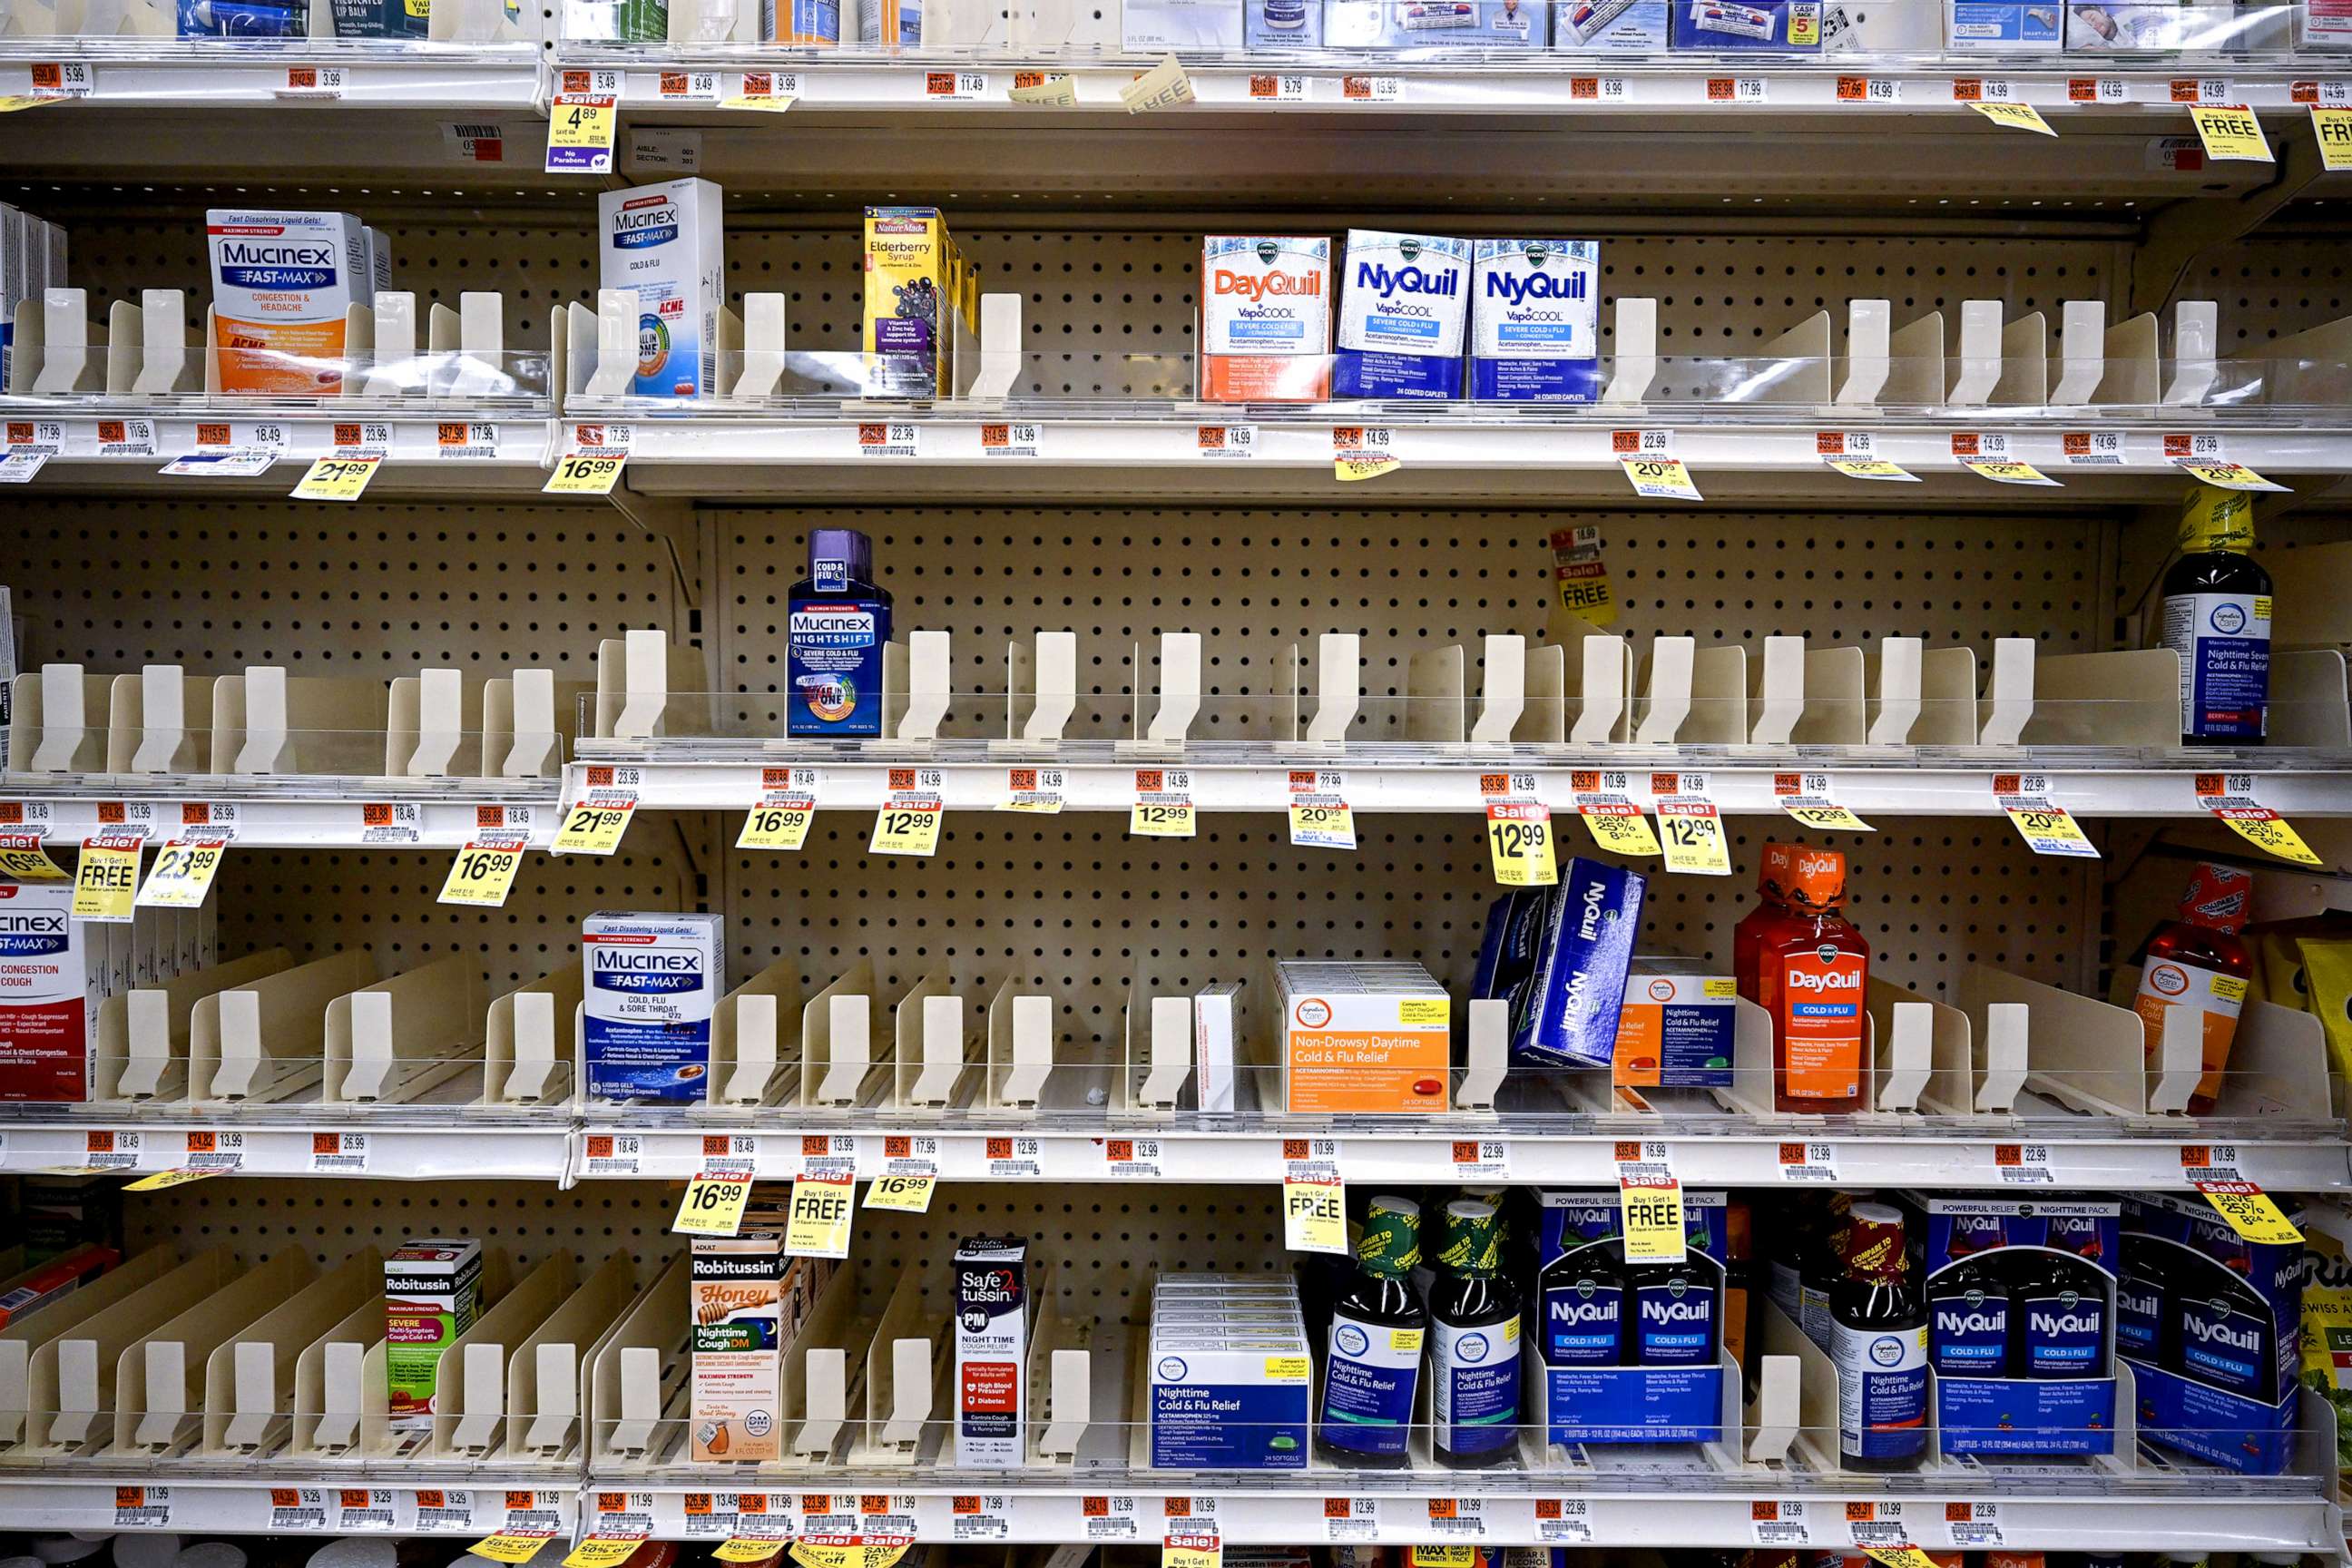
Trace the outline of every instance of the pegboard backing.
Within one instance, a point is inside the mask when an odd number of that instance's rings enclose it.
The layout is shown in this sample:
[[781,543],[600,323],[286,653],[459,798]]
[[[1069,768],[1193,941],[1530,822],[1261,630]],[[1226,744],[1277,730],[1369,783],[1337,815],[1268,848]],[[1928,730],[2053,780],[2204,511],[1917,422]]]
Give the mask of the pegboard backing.
[[2352,315],[2352,233],[2299,230],[2275,235],[2259,234],[2199,258],[2176,289],[2175,299],[2212,300],[2218,303],[2221,353],[2254,352],[2264,342]]

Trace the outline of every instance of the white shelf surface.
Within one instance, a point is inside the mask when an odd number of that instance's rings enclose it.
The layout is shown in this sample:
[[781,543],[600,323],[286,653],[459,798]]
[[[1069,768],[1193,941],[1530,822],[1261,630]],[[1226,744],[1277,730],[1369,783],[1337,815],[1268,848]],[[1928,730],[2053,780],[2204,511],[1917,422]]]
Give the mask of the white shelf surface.
[[37,832],[48,846],[69,847],[105,832],[143,827],[150,842],[162,842],[184,826],[231,829],[230,843],[250,847],[459,848],[483,832],[526,832],[534,847],[546,847],[557,828],[555,782],[276,777],[154,778],[128,775],[70,782],[55,775],[16,774],[0,777],[0,833]]
[[37,1470],[0,1468],[0,1514],[14,1531],[122,1530],[325,1536],[361,1534],[449,1536],[453,1556],[472,1541],[502,1530],[541,1530],[569,1539],[580,1517],[583,1496],[576,1481],[550,1484],[546,1476],[457,1473],[451,1481],[402,1476],[396,1484],[357,1467],[346,1476],[308,1468],[277,1475],[205,1478],[95,1464]]
[[[32,398],[11,397],[0,416],[0,447],[46,455],[33,487],[161,491],[190,499],[218,492],[281,496],[291,490],[315,458],[379,452],[385,460],[370,483],[370,497],[394,492],[436,494],[540,489],[550,463],[552,431],[545,416],[448,417],[448,411],[399,413],[371,401],[348,413],[322,409],[289,413],[213,405],[196,407],[127,403],[108,408],[48,411]],[[258,475],[167,475],[160,470],[180,458],[265,452],[275,456]]]
[[350,108],[473,110],[532,107],[541,98],[540,48],[532,42],[501,45],[405,44],[394,47],[323,39],[247,41],[17,37],[0,43],[0,94],[39,94],[48,65],[80,68],[69,79],[88,90],[40,112],[50,116],[116,107],[292,108],[313,105]]
[[120,1107],[79,1108],[49,1113],[18,1105],[0,1120],[0,1171],[15,1174],[85,1169],[133,1176],[188,1169],[256,1177],[341,1177],[411,1180],[507,1179],[564,1182],[573,1163],[574,1144],[570,1120],[561,1115],[528,1121],[478,1116],[422,1120],[412,1107],[388,1108],[380,1117],[362,1111],[324,1118],[292,1112],[288,1120],[234,1119],[178,1107],[128,1117]]

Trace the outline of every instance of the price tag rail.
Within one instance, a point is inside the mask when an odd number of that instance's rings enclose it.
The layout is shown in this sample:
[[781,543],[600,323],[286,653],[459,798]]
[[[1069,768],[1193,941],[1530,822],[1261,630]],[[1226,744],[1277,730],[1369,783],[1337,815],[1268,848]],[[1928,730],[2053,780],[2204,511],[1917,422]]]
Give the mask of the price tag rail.
[[312,1179],[325,1177],[414,1180],[504,1179],[565,1183],[572,1166],[575,1122],[561,1105],[532,1113],[488,1113],[452,1107],[437,1117],[411,1104],[329,1117],[299,1106],[236,1111],[167,1102],[126,1116],[122,1107],[11,1107],[0,1119],[0,1170],[11,1174],[95,1168],[127,1176],[203,1169],[246,1177]]
[[191,108],[215,111],[277,106],[306,96],[301,85],[289,83],[289,68],[340,72],[330,93],[314,85],[308,90],[353,107],[529,111],[541,101],[543,75],[537,41],[510,44],[443,42],[417,51],[330,38],[272,39],[266,49],[237,42],[76,37],[12,38],[0,57],[0,94],[26,91],[30,64],[71,61],[86,64],[96,77],[89,101],[94,107]]
[[[0,398],[0,426],[33,423],[40,428],[39,447],[56,448],[32,482],[32,486],[121,492],[287,496],[314,459],[381,450],[384,460],[366,488],[371,500],[395,493],[447,498],[454,485],[470,492],[537,491],[556,434],[546,401],[486,399],[462,405],[420,400],[405,408],[390,408],[376,399],[353,397],[348,409],[312,405],[284,413],[259,406],[110,402],[95,408],[79,399]],[[268,450],[277,459],[258,474],[184,476],[161,473],[164,465],[183,457],[230,450]],[[461,439],[449,438],[460,420],[468,426]],[[360,426],[364,440],[357,446],[346,438]]]
[[[161,843],[185,822],[208,820],[234,826],[233,848],[366,847],[456,849],[487,830],[527,833],[534,851],[547,847],[559,818],[556,782],[341,778],[320,775],[281,775],[266,781],[250,776],[79,775],[0,773],[0,833],[36,832],[59,856],[82,840],[132,821],[148,823],[150,843]],[[356,745],[365,738],[356,732],[336,736],[337,744]]]
[[15,1526],[29,1531],[121,1530],[268,1535],[446,1536],[454,1558],[471,1541],[509,1527],[509,1519],[569,1540],[582,1517],[584,1496],[575,1468],[468,1467],[377,1460],[343,1466],[284,1466],[248,1459],[226,1466],[100,1459],[83,1463],[43,1459],[0,1467],[0,1510]]

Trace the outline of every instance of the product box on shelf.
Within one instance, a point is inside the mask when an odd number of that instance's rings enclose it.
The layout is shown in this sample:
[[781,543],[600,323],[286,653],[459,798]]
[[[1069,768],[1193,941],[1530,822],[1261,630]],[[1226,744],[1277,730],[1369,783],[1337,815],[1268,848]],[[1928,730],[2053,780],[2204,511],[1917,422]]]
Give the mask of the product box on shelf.
[[1611,1068],[1647,881],[1638,873],[1579,857],[1561,868],[1559,883],[1546,892],[1536,965],[1513,1004],[1510,1056],[1515,1068]]
[[1736,980],[1698,961],[1680,957],[1635,957],[1627,981],[1613,1052],[1613,1082],[1626,1088],[1727,1088],[1731,1085],[1737,1001]]
[[1538,1277],[1530,1305],[1549,1441],[1559,1445],[1610,1445],[1711,1442],[1721,1438],[1726,1372],[1723,1301],[1728,1255],[1727,1200],[1724,1192],[1684,1190],[1686,1258],[1683,1264],[1628,1263],[1624,1256],[1621,1194],[1612,1189],[1544,1191],[1538,1195]]
[[430,1430],[442,1353],[481,1316],[484,1260],[480,1242],[468,1238],[422,1237],[410,1239],[385,1258],[384,1302],[386,1314],[385,1355],[389,1399],[388,1424],[395,1430]]
[[[1154,1468],[1217,1470],[1291,1470],[1307,1467],[1313,1365],[1295,1280],[1280,1276],[1252,1277],[1220,1287],[1199,1277],[1170,1276],[1154,1281],[1148,1355],[1150,1466]],[[1258,1308],[1246,1321],[1218,1321],[1186,1310],[1216,1296]]]
[[2247,1242],[2202,1201],[2154,1194],[2124,1199],[2116,1339],[2118,1352],[2134,1365],[2138,1435],[2145,1440],[2247,1474],[2276,1474],[2284,1468],[2294,1442],[2301,1295],[2308,1259],[2300,1245],[2273,1246]]
[[1285,1109],[1294,1114],[1443,1112],[1448,1107],[1451,1057],[1450,997],[1444,986],[1417,963],[1338,960],[1282,960],[1276,965],[1276,992],[1280,1013],[1278,1048],[1287,1090]]
[[685,399],[714,393],[719,316],[726,297],[720,187],[709,181],[691,178],[601,194],[599,203],[602,235],[599,283],[602,289],[635,291],[637,315],[637,358],[630,390],[641,395]]
[[2067,6],[2063,45],[2068,52],[2172,52],[2231,47],[2243,21],[2238,8],[2226,5],[2165,4],[2075,4]]
[[2064,7],[2058,0],[1947,0],[1947,37],[1949,48],[1956,52],[1986,51],[2056,50],[2063,37]]
[[1468,301],[1471,247],[1468,241],[1455,238],[1350,229],[1346,239],[1332,395],[1340,398],[1459,399],[1462,390],[1463,348]]
[[1030,1266],[1027,1241],[1011,1237],[981,1237],[961,1240],[954,1254],[956,1418],[954,1458],[960,1467],[1013,1469],[1024,1462],[1025,1381],[1031,1325],[1036,1314],[1030,1300]]
[[67,881],[0,883],[0,1101],[77,1102],[89,1099],[100,1004],[111,992],[107,964],[107,933],[116,928],[71,920],[73,885]]
[[1245,47],[1253,51],[1324,47],[1324,0],[1244,0],[1244,38]]
[[1325,0],[1325,37],[1329,47],[1407,50],[1547,48],[1551,42],[1552,0]]
[[839,45],[841,16],[839,0],[761,0],[760,37],[766,42],[791,47],[831,47]]
[[786,1258],[782,1221],[772,1209],[745,1214],[742,1228],[733,1237],[698,1237],[692,1240],[689,1265],[691,1305],[690,1440],[695,1461],[773,1460],[781,1456],[781,1352],[791,1338],[784,1325],[785,1272],[797,1261]]
[[868,356],[866,376],[867,395],[929,399],[952,390],[955,384],[952,327],[960,318],[969,330],[974,323],[976,287],[939,208],[889,205],[865,209],[862,353]]
[[599,912],[583,921],[582,941],[587,968],[583,1043],[586,1093],[593,1100],[688,1103],[708,1099],[712,1017],[726,991],[722,917],[711,913],[649,914]]
[[1822,39],[1822,5],[1820,0],[1757,0],[1753,5],[1736,0],[1673,0],[1670,46],[1674,50],[1711,52],[1767,51],[1791,53],[1819,53]]
[[1330,241],[1326,237],[1212,236],[1204,237],[1201,276],[1200,397],[1206,402],[1324,401],[1330,395]]
[[216,354],[223,393],[318,395],[341,388],[351,308],[373,300],[373,272],[361,221],[343,213],[212,209],[205,214],[213,285],[213,349]]
[[2120,1204],[2114,1200],[1929,1196],[1908,1193],[1904,1201],[1925,1220],[1924,1285],[1929,1309],[1928,1352],[1938,1449],[1945,1455],[1991,1457],[2112,1454],[2115,1445],[2116,1380],[2114,1373]]
[[1669,48],[1672,0],[1555,0],[1553,47],[1563,52],[1622,55],[1657,53]]
[[1126,0],[1121,11],[1124,48],[1131,52],[1202,52],[1239,50],[1244,44],[1244,4],[1255,5],[1257,0]]

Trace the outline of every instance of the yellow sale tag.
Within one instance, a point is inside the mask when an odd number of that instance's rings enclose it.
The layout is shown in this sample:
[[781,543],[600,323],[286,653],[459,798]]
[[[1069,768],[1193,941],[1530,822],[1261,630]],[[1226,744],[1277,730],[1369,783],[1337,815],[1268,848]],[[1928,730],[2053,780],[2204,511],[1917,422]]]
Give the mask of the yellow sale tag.
[[1355,455],[1339,455],[1334,458],[1335,479],[1344,483],[1371,479],[1399,469],[1402,466],[1400,459],[1385,453]]
[[1476,1561],[1476,1547],[1465,1544],[1421,1544],[1412,1546],[1410,1551],[1412,1568],[1473,1568]]
[[2259,1245],[2300,1245],[2305,1238],[2270,1195],[2253,1183],[2237,1180],[2209,1181],[2200,1180],[2193,1183],[2241,1238]]
[[814,817],[814,799],[807,797],[793,797],[751,807],[735,845],[739,848],[796,852],[802,849]]
[[888,1538],[879,1542],[870,1541],[864,1545],[862,1568],[891,1568],[904,1557],[912,1542],[902,1538]]
[[1579,805],[1580,815],[1598,847],[1612,853],[1629,856],[1654,856],[1663,853],[1658,841],[1642,813],[1627,802],[1622,808],[1595,804]]
[[782,1552],[789,1542],[784,1538],[731,1537],[711,1551],[710,1556],[719,1561],[740,1563],[763,1563]]
[[789,1554],[793,1561],[805,1568],[863,1568],[865,1548],[861,1544],[802,1540],[794,1542]]
[[1171,53],[1149,72],[1142,73],[1118,89],[1121,100],[1130,114],[1183,106],[1195,101],[1195,95],[1188,76],[1176,57]]
[[190,909],[201,907],[226,853],[226,842],[215,840],[168,841],[163,845],[135,898],[136,907]]
[[1343,1255],[1349,1251],[1344,1217],[1344,1188],[1339,1178],[1301,1180],[1286,1176],[1282,1191],[1286,1249]]
[[1222,1568],[1222,1541],[1219,1536],[1207,1534],[1171,1534],[1163,1539],[1161,1568]]
[[2005,805],[2006,813],[2034,854],[2069,858],[2100,858],[2069,811],[2053,804],[2042,803],[2025,806]]
[[0,97],[0,113],[9,113],[37,108],[49,104],[71,100],[66,99],[45,96],[8,95]]
[[501,908],[509,897],[523,852],[524,843],[519,838],[509,842],[469,842],[458,852],[437,898],[439,903],[488,908]]
[[889,797],[878,810],[869,844],[869,853],[929,857],[936,852],[944,809],[938,796],[893,796]]
[[179,1168],[154,1173],[127,1184],[123,1191],[141,1192],[165,1190],[228,1173],[218,1167]]
[[1657,805],[1658,822],[1666,868],[1677,872],[1727,876],[1732,872],[1717,809],[1708,801],[1661,801]]
[[383,459],[379,454],[350,457],[322,457],[315,460],[291,493],[291,499],[335,501],[354,501],[360,499]]
[[559,458],[549,479],[542,488],[542,493],[606,495],[614,489],[626,461],[624,454],[593,455],[574,452]]
[[738,1234],[753,1184],[749,1176],[705,1174],[696,1176],[688,1183],[671,1230],[691,1236],[731,1237]]
[[614,1568],[634,1554],[644,1543],[644,1538],[633,1536],[599,1536],[592,1535],[580,1542],[562,1561],[562,1568]]
[[1625,457],[1620,458],[1621,465],[1638,495],[1649,499],[1667,499],[1697,501],[1703,499],[1684,462],[1680,458]]
[[475,1542],[467,1548],[468,1552],[502,1563],[518,1564],[529,1562],[554,1535],[551,1532],[499,1532]]
[[2314,105],[2309,110],[2315,132],[2323,161],[2323,169],[2328,172],[2352,171],[2352,108]]
[[2030,464],[2021,461],[2000,459],[1967,459],[1965,466],[1983,478],[2003,483],[2062,488],[2056,481],[2042,474]]
[[794,1179],[786,1228],[785,1250],[789,1255],[844,1258],[848,1256],[855,1184],[854,1175],[845,1173],[818,1176],[804,1175]]
[[1621,1209],[1624,1237],[1624,1255],[1629,1262],[1683,1262],[1686,1257],[1687,1240],[1682,1190],[1676,1179],[1621,1170]]
[[1874,458],[1832,458],[1828,465],[1835,471],[1844,476],[1862,479],[1906,482],[1919,482],[1916,476],[1891,461]]
[[1194,808],[1189,800],[1162,800],[1148,801],[1139,799],[1130,809],[1129,833],[1136,836],[1191,838],[1195,837]]
[[1078,102],[1074,79],[1065,73],[1016,72],[1014,84],[1007,94],[1012,101],[1035,106],[1074,108]]
[[[614,97],[558,94],[551,104],[544,173],[611,173],[617,117]],[[567,1558],[568,1568],[594,1568]]]
[[1995,123],[2054,137],[2056,133],[2033,105],[2021,102],[1991,101],[1978,99],[1969,100],[1970,107]]
[[928,1212],[936,1183],[935,1177],[924,1175],[881,1175],[869,1182],[863,1207],[869,1208],[921,1214]]
[[68,879],[66,871],[51,859],[37,836],[27,834],[17,836],[0,836],[0,874],[20,881],[52,881]]
[[70,915],[72,919],[106,923],[126,923],[131,921],[141,862],[141,840],[92,838],[84,840],[77,869]]
[[2197,104],[2189,108],[2208,158],[2217,161],[2246,161],[2269,163],[2274,161],[2257,117],[2245,105],[2219,105]]
[[1350,807],[1345,801],[1322,797],[1294,797],[1288,808],[1290,842],[1293,846],[1352,850],[1359,847]]
[[1494,874],[1499,885],[1517,888],[1557,885],[1559,879],[1556,849],[1551,830],[1549,807],[1538,802],[1491,800],[1486,807],[1486,834]]
[[1935,1559],[1918,1546],[1907,1545],[1868,1547],[1863,1549],[1866,1556],[1888,1568],[1937,1568]]
[[2253,491],[2284,491],[2288,488],[2269,480],[2246,466],[2232,462],[2191,462],[2179,464],[2182,470],[2204,483],[2222,489]]
[[2316,867],[2325,863],[2286,820],[2263,808],[2255,815],[2230,809],[2216,809],[2215,816],[2247,841],[2272,855],[2299,864]]
[[608,856],[615,852],[637,806],[633,795],[574,802],[550,847],[553,853],[582,853]]

